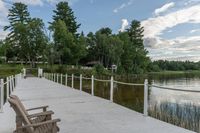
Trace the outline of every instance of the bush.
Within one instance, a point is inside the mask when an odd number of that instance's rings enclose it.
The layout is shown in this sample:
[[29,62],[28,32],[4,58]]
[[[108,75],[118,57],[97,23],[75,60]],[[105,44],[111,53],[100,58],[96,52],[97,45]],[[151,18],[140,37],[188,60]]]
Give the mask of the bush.
[[97,74],[101,74],[101,75],[105,73],[105,70],[103,65],[102,64],[98,64],[94,66],[95,70]]

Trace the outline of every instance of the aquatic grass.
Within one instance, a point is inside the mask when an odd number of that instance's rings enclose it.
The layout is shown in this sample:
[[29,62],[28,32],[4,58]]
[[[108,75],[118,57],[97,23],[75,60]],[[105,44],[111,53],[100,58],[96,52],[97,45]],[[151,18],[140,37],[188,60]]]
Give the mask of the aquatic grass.
[[200,133],[200,124],[199,126],[200,118],[200,105],[190,102],[192,103],[172,103],[165,101],[166,102],[156,103],[153,105],[149,106],[149,114],[150,116],[155,118],[172,124]]

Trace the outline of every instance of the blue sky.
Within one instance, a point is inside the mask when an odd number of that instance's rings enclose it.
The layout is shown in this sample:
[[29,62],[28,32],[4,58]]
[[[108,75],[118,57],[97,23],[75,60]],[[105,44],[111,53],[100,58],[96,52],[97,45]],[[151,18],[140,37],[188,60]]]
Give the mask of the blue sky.
[[[152,60],[164,59],[171,60],[183,60],[200,61],[200,0],[67,0],[70,4],[70,5],[74,12],[78,22],[81,23],[81,28],[80,26],[79,32],[84,31],[85,34],[91,31],[94,32],[103,27],[110,27],[116,34],[119,30],[123,31],[129,26],[130,22],[134,19],[140,20],[142,25],[145,29],[144,36],[144,44],[149,53]],[[32,17],[38,17],[43,19],[48,28],[48,22],[52,20],[53,11],[52,11],[55,7],[56,3],[61,0],[0,0],[0,39],[4,39],[7,33],[1,29],[3,26],[8,24],[6,16],[10,7],[9,3],[18,2],[22,2],[27,4]]]

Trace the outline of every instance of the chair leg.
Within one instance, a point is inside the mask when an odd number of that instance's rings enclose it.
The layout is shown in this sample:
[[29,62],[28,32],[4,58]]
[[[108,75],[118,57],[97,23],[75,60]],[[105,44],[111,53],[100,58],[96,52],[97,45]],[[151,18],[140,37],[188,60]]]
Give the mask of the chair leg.
[[56,123],[52,123],[52,133],[57,133],[58,132],[57,129],[57,124]]
[[16,116],[16,129],[19,129],[17,128],[22,126],[22,120],[20,116]]

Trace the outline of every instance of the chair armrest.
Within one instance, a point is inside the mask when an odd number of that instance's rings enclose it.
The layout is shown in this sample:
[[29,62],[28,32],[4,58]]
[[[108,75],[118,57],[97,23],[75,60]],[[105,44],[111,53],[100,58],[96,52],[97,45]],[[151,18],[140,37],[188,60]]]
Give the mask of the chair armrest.
[[20,129],[21,129],[29,127],[36,127],[47,124],[56,123],[62,121],[59,119],[53,119],[55,120],[51,120],[47,121],[34,124],[25,125],[20,127],[17,128]]
[[26,116],[30,118],[41,116],[44,116],[54,114],[54,112],[52,111],[47,111],[45,112],[37,113],[29,115]]
[[42,106],[38,107],[32,108],[26,110],[26,111],[30,111],[34,110],[43,109],[43,111],[46,111],[49,106]]

